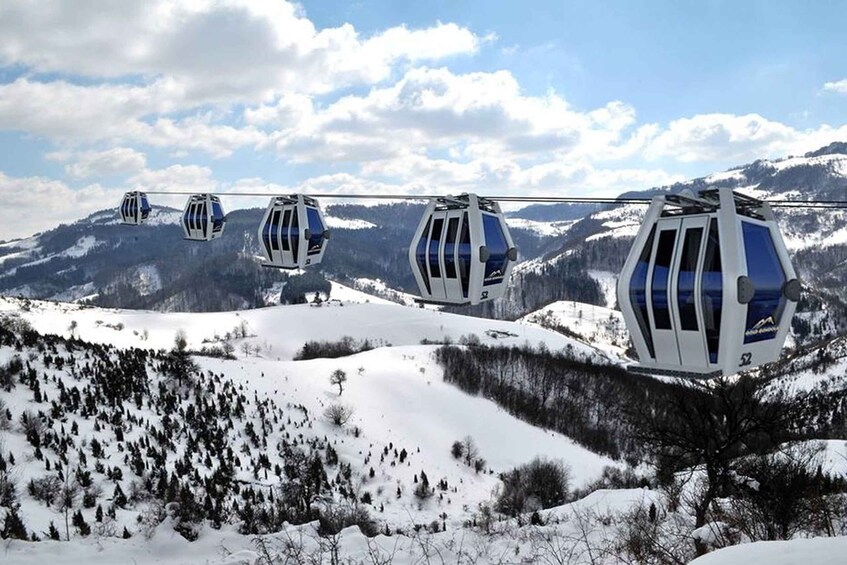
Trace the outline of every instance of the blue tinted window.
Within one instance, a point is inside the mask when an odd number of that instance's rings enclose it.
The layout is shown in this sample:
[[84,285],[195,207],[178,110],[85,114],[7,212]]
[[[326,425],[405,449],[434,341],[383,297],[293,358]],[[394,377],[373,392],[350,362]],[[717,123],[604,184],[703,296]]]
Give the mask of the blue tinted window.
[[710,363],[718,363],[718,358],[722,309],[723,276],[718,227],[716,219],[711,219],[704,256],[701,286],[703,323]]
[[453,218],[449,220],[445,241],[445,249],[444,253],[445,257],[445,276],[449,278],[456,278],[456,262],[455,258],[456,244],[456,239],[458,228],[459,218]]
[[281,246],[283,251],[290,251],[289,235],[290,231],[290,224],[292,212],[290,209],[284,211],[280,228],[280,236]]
[[676,240],[676,230],[665,230],[660,232],[654,263],[652,283],[652,304],[655,327],[659,329],[672,329],[669,307],[668,292],[669,271]]
[[459,272],[463,295],[464,298],[468,298],[471,261],[472,259],[468,213],[466,211],[463,215],[461,233],[459,239]]
[[307,218],[310,232],[308,253],[311,255],[320,253],[323,242],[323,238],[324,226],[320,219],[318,212],[315,208],[307,208]]
[[273,215],[272,211],[271,214],[266,222],[263,227],[262,236],[262,240],[266,251],[269,258],[272,258],[271,249],[271,224]]
[[202,231],[203,238],[207,236],[208,222],[208,218],[207,205],[205,202],[200,205],[200,224]]
[[768,227],[742,221],[742,229],[748,274],[752,282],[755,292],[752,300],[748,305],[744,344],[773,339],[776,335],[786,300],[782,291],[786,278]]
[[439,260],[439,245],[441,240],[444,223],[444,219],[435,219],[433,222],[433,227],[429,245],[429,264],[431,276],[435,278],[441,278]]
[[680,262],[678,278],[677,295],[679,312],[682,330],[697,331],[698,327],[695,298],[695,279],[703,231],[702,227],[685,230],[685,235]]
[[416,248],[416,255],[417,265],[424,282],[427,292],[431,292],[429,278],[426,266],[427,258],[426,260],[427,240],[428,240],[431,218],[427,220],[427,222]]
[[279,230],[280,210],[273,210],[270,225],[270,238],[271,248],[274,250],[279,250],[279,237],[278,239]]
[[502,282],[505,272],[508,260],[507,255],[508,249],[506,240],[498,217],[493,215],[483,213],[482,215],[485,244],[489,252],[489,258],[485,265],[485,270],[483,284],[485,286],[496,284]]
[[219,202],[214,202],[214,200],[212,204],[213,222],[213,229],[216,233],[221,230],[225,221],[225,217],[221,206]]
[[651,357],[655,357],[654,347],[651,333],[648,322],[649,316],[648,311],[646,289],[650,258],[652,253],[655,233],[655,225],[651,231],[643,248],[640,255],[631,279],[630,288],[630,297],[638,324],[646,344]]
[[300,237],[299,230],[299,215],[296,207],[292,212],[292,220],[289,233],[293,257],[293,261],[297,264],[299,252],[299,241]]
[[148,200],[146,196],[141,196],[141,215],[142,219],[147,219],[151,210]]
[[193,220],[192,215],[193,205],[189,205],[184,213],[183,222],[187,231],[193,229]]

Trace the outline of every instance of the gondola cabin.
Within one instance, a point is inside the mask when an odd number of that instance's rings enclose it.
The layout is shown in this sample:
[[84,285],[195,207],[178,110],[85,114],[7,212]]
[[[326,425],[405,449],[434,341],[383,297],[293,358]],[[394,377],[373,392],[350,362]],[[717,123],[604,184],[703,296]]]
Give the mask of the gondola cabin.
[[428,204],[409,248],[409,260],[420,291],[421,302],[454,305],[470,305],[500,297],[504,294],[517,253],[498,203],[470,194],[458,196],[432,199]]
[[654,196],[622,271],[617,288],[618,302],[640,362],[629,368],[633,371],[661,375],[701,378],[729,375],[777,360],[789,330],[801,289],[770,207],[767,203],[732,192],[728,187],[686,194]]
[[211,194],[197,194],[190,197],[183,212],[182,225],[185,239],[195,241],[210,241],[219,237],[223,234],[226,221],[226,217],[218,197]]
[[140,225],[146,221],[149,217],[151,209],[147,196],[144,192],[134,191],[125,193],[120,207],[121,223],[128,225]]
[[258,235],[265,262],[262,266],[284,269],[299,269],[320,263],[323,257],[330,234],[318,202],[314,199],[301,194],[288,196],[274,197],[269,204],[259,228]]

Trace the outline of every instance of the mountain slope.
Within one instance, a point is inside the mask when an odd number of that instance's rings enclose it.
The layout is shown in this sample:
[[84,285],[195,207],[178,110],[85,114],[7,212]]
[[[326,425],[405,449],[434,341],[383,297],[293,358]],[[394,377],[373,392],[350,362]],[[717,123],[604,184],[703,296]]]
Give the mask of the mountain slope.
[[[368,491],[367,508],[382,527],[441,520],[455,528],[471,518],[479,503],[489,500],[501,473],[541,455],[568,463],[575,488],[597,479],[612,459],[592,453],[561,434],[536,428],[511,416],[488,399],[466,394],[444,381],[432,345],[417,345],[421,340],[452,338],[475,332],[487,343],[542,343],[551,350],[567,349],[578,355],[603,361],[589,347],[537,326],[477,319],[394,305],[351,304],[320,307],[290,306],[229,313],[179,314],[112,310],[3,298],[0,310],[0,368],[13,377],[8,390],[0,390],[3,418],[3,476],[13,477],[21,505],[20,514],[29,529],[39,533],[65,521],[55,502],[44,505],[40,488],[29,483],[48,479],[69,466],[80,489],[73,505],[87,523],[137,535],[149,509],[145,492],[188,489],[177,497],[186,513],[187,495],[206,505],[206,517],[217,517],[217,506],[246,520],[237,503],[261,506],[264,499],[249,498],[288,482],[279,475],[293,463],[298,449],[323,461],[328,480],[323,497],[342,502],[354,487],[359,499]],[[261,348],[231,360],[196,356],[197,371],[175,380],[175,358],[161,350],[173,344],[176,327],[185,331],[189,347],[199,347],[212,332],[243,323],[248,337],[237,338],[237,344],[261,343]],[[338,359],[289,360],[307,339],[336,339],[346,334],[384,344],[390,336],[393,345]],[[451,443],[471,436],[484,461],[478,471],[451,456]],[[345,405],[353,413],[343,426],[332,425],[324,414],[330,405]],[[442,482],[445,487],[422,498],[414,494],[424,470],[433,487]],[[328,378],[335,369],[347,374],[342,392]],[[26,327],[47,333],[73,334],[75,339],[35,334]],[[97,520],[97,507],[114,515]],[[240,484],[241,496],[224,485]]]

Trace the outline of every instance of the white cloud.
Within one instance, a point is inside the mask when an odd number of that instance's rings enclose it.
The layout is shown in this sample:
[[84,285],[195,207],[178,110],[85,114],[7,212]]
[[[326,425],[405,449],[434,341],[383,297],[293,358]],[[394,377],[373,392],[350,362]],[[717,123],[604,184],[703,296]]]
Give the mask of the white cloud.
[[131,138],[154,146],[166,148],[175,147],[180,149],[199,150],[218,158],[227,157],[240,147],[255,146],[263,142],[266,136],[252,126],[241,128],[214,123],[213,116],[207,115],[198,115],[180,120],[159,117],[151,127],[144,123]]
[[[208,192],[220,189],[219,183],[214,180],[210,169],[193,165],[175,165],[164,169],[152,170],[146,168],[130,178],[126,187],[105,187],[96,183],[79,188],[73,188],[61,181],[40,177],[11,177],[0,171],[0,192],[3,196],[3,204],[0,208],[0,240],[27,236],[54,228],[59,224],[72,222],[98,211],[112,207],[117,208],[125,191],[137,189],[150,191],[183,192]],[[180,209],[185,205],[186,196],[150,195],[153,205],[171,206]],[[73,158],[74,154],[57,152],[49,157],[58,160]]]
[[[847,137],[847,126],[822,125],[805,131],[756,114],[699,114],[661,123],[639,123],[633,106],[617,100],[592,108],[575,108],[560,92],[527,93],[510,71],[460,73],[437,66],[441,60],[476,53],[496,37],[478,35],[458,24],[439,22],[420,30],[400,25],[365,36],[349,24],[318,30],[296,3],[264,0],[192,0],[188,2],[127,0],[121,3],[6,0],[0,6],[0,63],[22,67],[25,76],[0,86],[0,130],[20,131],[56,142],[62,149],[47,156],[64,164],[68,179],[91,179],[111,175],[127,175],[127,186],[149,190],[200,192],[224,188],[240,191],[377,192],[427,194],[466,190],[480,193],[606,195],[680,181],[679,163],[712,162],[735,164],[758,158],[798,154]],[[293,186],[270,185],[250,177],[229,186],[215,182],[213,168],[185,163],[157,170],[147,169],[146,155],[156,148],[180,158],[195,150],[222,159],[246,148],[269,152],[288,163],[307,163],[316,176]],[[77,205],[76,216],[88,211],[95,194],[116,192],[93,184],[81,190],[78,203],[66,184],[37,177],[18,179],[2,176],[0,188],[18,191],[19,204],[29,201],[35,211],[51,193]],[[847,93],[847,79],[824,84],[825,91]],[[181,208],[184,197],[158,201]],[[53,220],[61,215],[58,210],[45,214]]]
[[146,169],[131,177],[129,183],[133,189],[152,191],[177,191],[200,192],[212,192],[218,188],[218,183],[213,180],[211,168],[194,165],[173,165],[166,168],[152,170]]
[[505,155],[536,156],[541,153],[571,154],[599,153],[605,148],[620,141],[626,129],[635,121],[634,109],[620,102],[614,102],[592,111],[584,112],[573,109],[562,97],[552,91],[542,96],[528,96],[523,94],[514,76],[508,72],[454,74],[447,69],[417,68],[409,70],[396,84],[373,89],[365,96],[346,96],[325,108],[317,108],[301,99],[285,98],[277,105],[248,111],[246,119],[254,123],[260,121],[280,123],[280,129],[270,133],[267,145],[293,161],[347,160],[354,161],[377,159],[413,152],[460,148],[467,157],[501,157]]
[[363,43],[359,55],[372,60],[382,60],[386,62],[397,59],[405,58],[413,62],[418,61],[436,60],[460,54],[471,54],[477,51],[481,41],[492,41],[494,37],[479,38],[468,30],[453,23],[439,24],[433,27],[421,30],[409,30],[405,25],[389,29]]
[[200,108],[253,105],[287,96],[332,92],[345,86],[374,84],[387,79],[398,62],[430,61],[476,52],[481,44],[490,40],[454,23],[440,23],[419,30],[396,26],[364,38],[349,24],[318,30],[294,2],[255,0],[198,0],[178,4],[168,0],[130,0],[105,6],[97,2],[7,0],[0,5],[0,65],[19,65],[31,71],[76,78],[46,81],[25,77],[0,86],[0,129],[23,131],[67,144],[83,144],[107,140],[119,143],[146,143],[154,146],[206,151],[216,157],[229,156],[236,148],[257,144],[263,137],[249,124],[262,123],[262,115],[247,116],[248,127],[226,125],[228,116],[222,115],[213,120],[190,114]]
[[69,152],[65,151],[55,152],[45,156],[49,159],[64,162],[73,161],[65,166],[66,174],[75,179],[80,179],[92,177],[99,177],[127,173],[132,173],[142,170],[146,165],[146,156],[142,153],[130,148],[122,147],[116,147],[106,150],[96,151]]
[[826,82],[824,85],[824,90],[847,95],[847,79],[831,82]]
[[130,177],[127,182],[128,190],[139,190],[148,192],[152,205],[167,206],[179,209],[183,208],[189,196],[182,194],[173,195],[163,194],[152,194],[156,192],[175,193],[200,193],[215,192],[224,187],[214,179],[211,169],[195,165],[173,165],[162,169],[145,169]]
[[254,146],[264,140],[264,135],[252,126],[241,128],[215,123],[219,118],[207,112],[178,119],[162,116],[176,110],[172,98],[176,87],[164,79],[145,87],[106,84],[97,86],[81,86],[64,81],[39,82],[22,78],[0,86],[0,129],[23,131],[71,145],[109,141],[116,143],[142,143],[157,147],[204,151],[215,157],[226,157],[241,146]]
[[759,152],[764,148],[788,142],[792,139],[794,133],[791,128],[777,122],[772,122],[756,114],[740,116],[725,114],[705,114],[687,118],[679,119],[671,122],[668,127],[653,139],[646,151],[649,157],[671,157],[684,162],[729,159],[742,159]]
[[0,129],[18,130],[63,141],[85,141],[136,135],[145,125],[138,119],[144,116],[169,112],[175,109],[170,100],[174,85],[160,80],[146,87],[108,84],[96,86],[82,86],[64,81],[40,82],[22,78],[0,86]]
[[388,178],[397,179],[399,191],[409,182],[423,187],[423,193],[432,194],[436,193],[470,191],[488,195],[505,194],[528,194],[544,196],[616,196],[624,191],[645,189],[665,185],[684,180],[683,175],[671,174],[659,168],[599,168],[586,159],[545,161],[537,164],[526,164],[517,160],[481,159],[465,162],[458,162],[442,159],[430,159],[420,155],[411,154],[387,160],[371,162],[363,165],[361,172],[364,177]]
[[24,237],[43,231],[54,228],[59,224],[71,222],[107,207],[109,202],[119,205],[123,190],[106,188],[96,184],[89,185],[80,189],[72,189],[63,182],[39,177],[27,177],[23,178],[9,177],[0,171],[0,194],[3,194],[3,204],[0,208],[0,239]]
[[667,128],[659,131],[650,140],[644,140],[644,157],[655,159],[667,157],[684,162],[710,161],[739,162],[761,158],[781,157],[790,154],[800,154],[847,137],[847,126],[833,127],[824,124],[815,129],[799,130],[777,121],[769,120],[757,114],[738,115],[726,114],[703,114],[672,121]]
[[294,2],[259,0],[200,0],[178,3],[167,0],[127,0],[107,5],[97,2],[50,0],[34,3],[24,0],[6,0],[0,7],[0,62],[26,65],[38,71],[68,73],[91,77],[121,78],[126,76],[165,77],[179,87],[184,103],[195,104],[214,102],[257,102],[281,92],[328,92],[342,86],[371,83],[388,78],[393,64],[399,61],[435,60],[455,55],[475,53],[482,40],[467,29],[450,22],[412,31],[401,25],[364,39],[350,24],[318,30],[302,11]]

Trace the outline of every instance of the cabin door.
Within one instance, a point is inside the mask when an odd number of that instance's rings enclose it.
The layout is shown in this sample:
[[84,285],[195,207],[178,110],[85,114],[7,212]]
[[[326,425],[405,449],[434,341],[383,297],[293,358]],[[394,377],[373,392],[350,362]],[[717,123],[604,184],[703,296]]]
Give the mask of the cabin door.
[[676,258],[681,219],[677,218],[664,218],[657,222],[651,266],[648,275],[648,297],[650,304],[650,319],[654,342],[656,363],[667,365],[680,365],[679,349],[675,330],[677,326],[672,310],[674,301],[672,295],[673,267],[678,262]]
[[456,260],[458,249],[457,240],[463,211],[450,209],[433,212],[427,252],[428,260],[428,272],[431,286],[432,300],[437,301],[461,301],[462,294]]
[[656,361],[660,364],[700,367],[709,363],[703,331],[701,293],[702,265],[709,217],[702,216],[680,218],[663,218],[658,221],[650,274],[648,273],[651,322],[655,346]]
[[708,216],[696,216],[681,219],[681,228],[677,241],[674,266],[671,278],[670,295],[673,299],[671,309],[678,342],[680,359],[683,366],[701,367],[708,364],[702,309],[702,275],[704,251],[708,234]]

